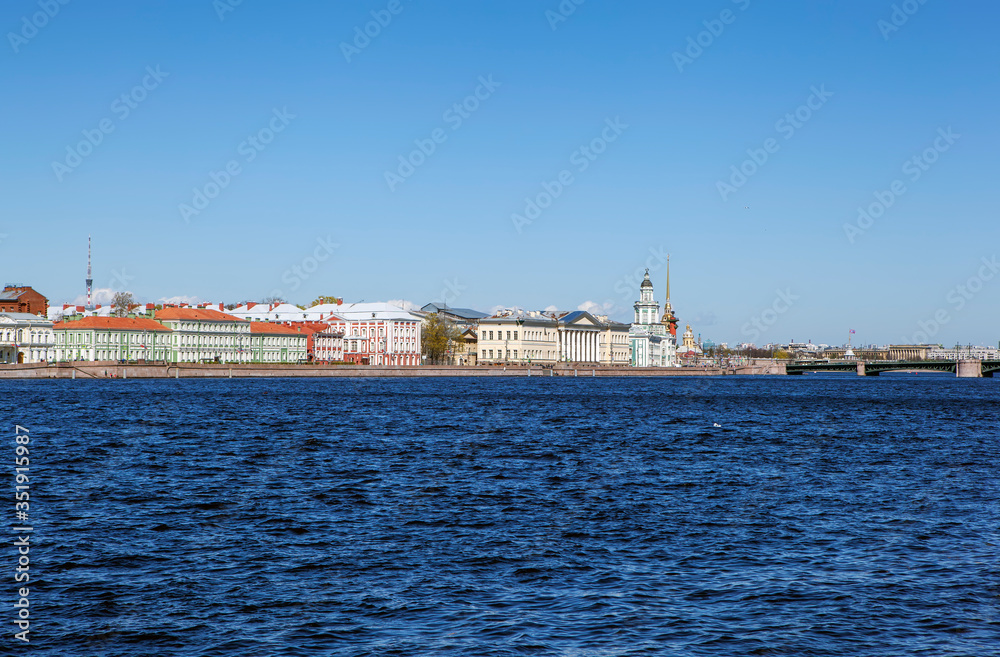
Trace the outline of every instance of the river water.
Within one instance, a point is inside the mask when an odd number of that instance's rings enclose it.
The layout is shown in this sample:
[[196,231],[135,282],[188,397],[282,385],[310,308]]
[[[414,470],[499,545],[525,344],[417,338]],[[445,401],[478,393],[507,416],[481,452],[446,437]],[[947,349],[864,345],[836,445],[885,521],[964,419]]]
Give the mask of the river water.
[[[4,644],[24,655],[573,655],[937,655],[1000,656],[1000,380],[904,375],[869,378],[831,375],[802,377],[439,379],[0,381],[12,491],[15,422],[31,430],[31,644],[15,641],[14,608],[3,604]],[[15,600],[13,534],[0,559],[5,600]],[[4,524],[15,525],[13,492],[9,494]]]

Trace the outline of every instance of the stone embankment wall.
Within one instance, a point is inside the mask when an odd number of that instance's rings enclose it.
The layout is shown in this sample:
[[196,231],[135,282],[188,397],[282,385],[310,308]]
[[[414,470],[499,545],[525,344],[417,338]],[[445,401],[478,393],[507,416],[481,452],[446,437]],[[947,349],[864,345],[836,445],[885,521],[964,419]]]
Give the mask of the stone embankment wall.
[[750,375],[784,374],[784,363],[763,362],[737,368],[703,367],[668,368],[593,367],[557,366],[553,368],[514,366],[500,367],[421,366],[411,367],[339,366],[317,365],[214,364],[150,364],[80,363],[0,365],[0,379],[9,378],[48,379],[175,378],[319,377],[404,377],[507,376],[636,377]]

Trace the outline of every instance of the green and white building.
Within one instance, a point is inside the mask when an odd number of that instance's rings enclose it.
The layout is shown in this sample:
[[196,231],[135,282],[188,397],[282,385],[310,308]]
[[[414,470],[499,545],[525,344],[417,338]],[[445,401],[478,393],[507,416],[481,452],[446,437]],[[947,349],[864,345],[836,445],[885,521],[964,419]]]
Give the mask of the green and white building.
[[87,316],[56,323],[51,330],[54,335],[54,362],[72,361],[167,360],[172,348],[170,329],[151,319],[138,317],[107,317]]

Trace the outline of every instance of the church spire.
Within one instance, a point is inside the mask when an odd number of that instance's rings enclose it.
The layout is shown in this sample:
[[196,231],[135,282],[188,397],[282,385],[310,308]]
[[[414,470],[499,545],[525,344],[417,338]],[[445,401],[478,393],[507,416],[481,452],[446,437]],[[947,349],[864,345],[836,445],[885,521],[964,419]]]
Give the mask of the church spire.
[[665,313],[673,309],[670,302],[670,256],[668,253],[667,258],[666,287],[666,298],[664,307]]

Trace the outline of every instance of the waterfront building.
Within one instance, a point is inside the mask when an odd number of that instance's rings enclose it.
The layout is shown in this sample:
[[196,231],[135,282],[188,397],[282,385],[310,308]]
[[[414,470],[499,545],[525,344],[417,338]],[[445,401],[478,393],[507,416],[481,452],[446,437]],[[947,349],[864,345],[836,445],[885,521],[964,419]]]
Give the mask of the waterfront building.
[[285,322],[319,321],[316,313],[310,312],[311,309],[303,309],[288,303],[280,303],[263,304],[250,302],[246,304],[238,306],[227,312],[246,321]]
[[462,366],[473,366],[477,364],[478,360],[478,335],[475,327],[467,327],[462,331],[457,345],[454,346],[454,352],[451,356],[452,364]]
[[653,286],[647,269],[640,285],[640,298],[634,305],[634,320],[629,330],[631,360],[630,364],[634,367],[661,367],[674,366],[676,362],[676,330],[677,320],[670,302],[669,277],[669,260],[668,258],[666,296],[662,317],[659,312],[660,305],[655,299]]
[[307,347],[308,335],[300,328],[266,322],[249,322],[251,362],[256,363],[274,364],[281,363],[302,363],[307,362],[308,351]]
[[0,293],[0,313],[17,313],[46,316],[48,311],[47,298],[42,295],[29,286],[17,285],[6,285]]
[[519,364],[538,363],[542,364],[567,363],[618,365],[628,365],[628,325],[608,321],[606,317],[597,317],[585,311],[526,311],[519,309],[507,309],[478,321],[478,362],[487,364],[504,363]]
[[630,365],[631,356],[630,331],[630,325],[609,320],[607,316],[595,315],[596,319],[606,327],[600,332],[599,343],[600,354],[599,363],[603,365],[616,365],[625,366]]
[[344,362],[344,336],[341,330],[328,326],[324,329],[314,334],[314,360],[322,362]]
[[698,358],[702,356],[703,352],[700,346],[696,341],[691,326],[687,325],[684,333],[682,337],[682,344],[677,349],[677,356],[688,360]]
[[[421,354],[421,338],[422,318],[399,308],[390,306],[389,308],[355,308],[343,314],[339,313],[326,321],[331,328],[343,334],[343,361],[368,365],[420,365],[422,361]],[[349,304],[356,306],[365,304]]]
[[444,357],[444,364],[463,366],[475,365],[478,360],[478,324],[480,320],[489,316],[485,313],[467,308],[456,308],[434,303],[428,303],[413,313],[425,318],[431,315],[440,315],[457,328],[461,336],[451,344],[448,351]]
[[485,313],[467,308],[456,308],[433,303],[428,303],[422,307],[419,311],[413,311],[422,316],[438,313],[442,315],[451,322],[463,329],[468,328],[474,328],[480,320],[489,316]]
[[147,317],[77,317],[58,322],[54,326],[54,361],[100,361],[141,360],[164,361],[173,353],[172,331],[162,324]]
[[172,331],[171,349],[166,358],[169,362],[180,363],[213,362],[252,362],[250,322],[217,310],[206,308],[180,308],[168,307],[155,311],[153,318]]
[[[314,346],[315,358],[319,360],[341,360],[360,364],[381,365],[421,365],[421,317],[391,303],[373,302],[369,303],[340,303],[320,304],[304,310],[291,304],[244,304],[233,309],[230,313],[248,322],[285,322],[294,325],[312,326],[318,324],[326,324],[331,329],[318,329],[323,347]],[[328,335],[329,331],[342,337],[336,338]],[[342,339],[340,345],[334,342]]]
[[879,347],[875,345],[865,346],[851,346],[850,344],[846,347],[828,347],[822,351],[823,357],[835,360],[839,359],[873,361],[919,361],[933,359],[930,355],[935,347],[931,345],[891,345]]
[[929,349],[926,358],[929,360],[958,360],[967,359],[990,360],[1000,360],[1000,351],[997,347],[975,346],[971,345],[965,346],[957,346],[951,349],[946,349],[940,346],[935,345]]
[[55,355],[55,337],[53,331],[53,323],[44,317],[35,314],[18,312],[1,312],[0,317],[0,363],[39,363],[51,361]]

